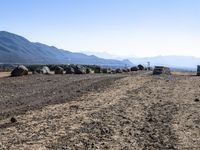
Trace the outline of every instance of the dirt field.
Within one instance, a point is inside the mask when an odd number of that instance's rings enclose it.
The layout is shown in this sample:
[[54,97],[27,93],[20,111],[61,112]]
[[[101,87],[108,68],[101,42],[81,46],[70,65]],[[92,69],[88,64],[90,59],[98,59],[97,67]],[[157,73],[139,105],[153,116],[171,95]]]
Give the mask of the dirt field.
[[6,77],[10,76],[10,72],[0,72],[0,78]]
[[[146,72],[138,72],[140,73],[108,75],[103,74],[83,75],[32,75],[24,77],[12,78],[0,78],[0,149],[32,149],[36,150],[39,149],[43,150],[48,149],[81,149],[85,150],[89,149],[142,150],[200,150],[200,77],[189,75],[153,76]],[[17,123],[10,123],[10,119],[13,115],[17,119]]]

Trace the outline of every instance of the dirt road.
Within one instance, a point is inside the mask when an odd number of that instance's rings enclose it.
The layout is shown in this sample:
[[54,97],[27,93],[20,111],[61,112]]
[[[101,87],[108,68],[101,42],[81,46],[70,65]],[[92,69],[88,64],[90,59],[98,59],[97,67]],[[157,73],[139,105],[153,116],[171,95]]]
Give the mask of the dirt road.
[[[36,80],[31,77],[24,77],[14,80],[12,79],[0,80],[0,91],[2,92],[4,99],[1,96],[1,109],[2,119],[0,122],[0,149],[97,149],[118,149],[149,150],[171,150],[175,149],[182,150],[200,150],[200,81],[199,77],[191,76],[153,76],[142,73],[143,74],[123,75],[106,75],[84,76],[77,80],[77,77],[71,76],[71,78],[63,81],[60,76],[42,77],[36,77]],[[9,122],[9,117],[16,113],[18,122],[13,124]],[[12,100],[19,101],[22,99],[23,107],[18,106]],[[32,82],[32,86],[23,88],[27,81]],[[25,97],[21,96],[24,90],[31,95]],[[14,92],[13,100],[10,94]],[[9,105],[3,106],[9,101]],[[15,85],[20,88],[14,89]],[[75,82],[78,86],[73,86]],[[75,93],[70,96],[70,92]],[[55,86],[49,88],[49,86],[55,85]]]

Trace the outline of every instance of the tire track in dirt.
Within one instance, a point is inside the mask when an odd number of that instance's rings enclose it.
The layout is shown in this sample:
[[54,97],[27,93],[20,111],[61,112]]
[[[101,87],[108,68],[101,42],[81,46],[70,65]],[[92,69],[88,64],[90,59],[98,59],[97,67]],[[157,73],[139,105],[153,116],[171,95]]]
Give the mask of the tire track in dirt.
[[[175,90],[176,100],[179,105],[179,109],[178,113],[174,116],[174,122],[173,127],[175,131],[175,133],[180,136],[178,136],[178,144],[177,149],[184,150],[199,150],[200,148],[200,105],[199,101],[195,101],[196,99],[199,100],[200,98],[199,77],[190,77],[190,78],[186,76],[181,81],[180,79],[180,84],[175,86]],[[182,91],[183,92],[178,92],[178,91]]]
[[[145,90],[152,95],[148,98],[153,102],[148,106],[144,105],[145,117],[139,121],[144,123],[139,129],[136,135],[140,144],[141,149],[150,149],[155,150],[159,149],[163,150],[171,150],[175,149],[180,150],[200,150],[200,127],[199,123],[200,111],[199,112],[200,104],[194,100],[200,98],[199,79],[195,77],[181,76],[163,76],[165,77],[159,76],[159,78],[155,78],[156,81],[147,87],[151,87],[151,91]],[[147,101],[144,102],[147,103]]]
[[171,150],[176,149],[177,139],[174,131],[173,130],[172,125],[173,115],[176,114],[177,110],[177,106],[174,103],[168,102],[164,103],[159,103],[153,104],[147,109],[145,121],[144,122],[142,128],[140,128],[140,133],[138,134],[137,132],[136,137],[138,137],[138,142],[142,148],[142,149],[146,150],[147,149],[151,150],[156,149],[163,149],[161,150],[169,149]]
[[170,81],[168,77],[165,77],[161,80],[154,77],[152,77],[152,81],[147,83],[147,84],[138,91],[135,91],[136,94],[142,97],[137,98],[140,100],[140,104],[141,106],[142,104],[144,113],[142,118],[140,118],[140,125],[136,127],[135,134],[134,134],[136,139],[139,144],[140,149],[149,150],[154,150],[161,149],[163,150],[168,149],[172,149],[170,150],[176,149],[177,140],[177,136],[174,131],[173,128],[173,123],[174,115],[177,113],[178,109],[178,105],[173,101],[174,81]]

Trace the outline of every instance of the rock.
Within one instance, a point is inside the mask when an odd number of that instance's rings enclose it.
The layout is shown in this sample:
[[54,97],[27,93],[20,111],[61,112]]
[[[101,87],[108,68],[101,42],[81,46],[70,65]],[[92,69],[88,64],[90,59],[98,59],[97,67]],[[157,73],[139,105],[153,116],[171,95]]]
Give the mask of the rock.
[[50,69],[46,66],[45,65],[42,69],[43,74],[51,74]]
[[68,66],[65,68],[66,74],[74,74],[75,72],[73,67],[69,66]]
[[17,122],[16,118],[12,117],[10,120],[12,124],[13,123]]
[[133,68],[132,66],[130,70],[133,71],[138,71],[138,67],[134,66]]
[[91,73],[91,69],[90,68],[86,68],[86,74],[87,74]]
[[78,65],[74,67],[74,73],[77,74],[86,74],[86,68],[85,68],[81,66]]
[[94,73],[101,73],[101,67],[96,66],[94,69]]
[[106,68],[102,68],[101,71],[103,73],[108,73],[108,69]]
[[139,71],[140,70],[144,70],[144,66],[140,64],[138,66]]
[[14,77],[19,76],[28,75],[28,70],[25,66],[21,65],[17,67],[11,72],[11,76]]
[[118,68],[114,71],[117,73],[122,73],[122,70]]
[[62,67],[58,66],[56,66],[55,68],[55,72],[54,70],[55,74],[64,74],[64,69]]
[[44,67],[36,69],[33,73],[34,74],[51,74],[50,69],[46,66],[44,66]]
[[129,72],[130,70],[126,68],[123,68],[122,71],[125,72]]
[[115,74],[116,72],[116,70],[112,69],[111,70],[111,74]]
[[197,98],[193,101],[198,102],[200,101],[198,98]]

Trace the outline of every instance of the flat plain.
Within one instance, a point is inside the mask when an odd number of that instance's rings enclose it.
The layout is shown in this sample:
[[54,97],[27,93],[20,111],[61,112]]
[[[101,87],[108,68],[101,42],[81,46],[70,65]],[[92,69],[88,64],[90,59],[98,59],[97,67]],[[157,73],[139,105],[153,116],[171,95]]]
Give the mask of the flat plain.
[[[151,72],[138,71],[140,72],[117,74],[100,74],[78,75],[31,75],[20,77],[6,77],[0,78],[0,149],[34,149],[56,149],[92,149],[155,150],[200,150],[200,78],[193,73],[185,73],[177,72],[172,75],[165,75],[153,76]],[[18,122],[14,123],[9,122],[11,117],[15,117]]]

